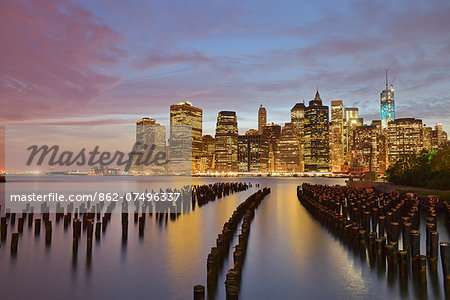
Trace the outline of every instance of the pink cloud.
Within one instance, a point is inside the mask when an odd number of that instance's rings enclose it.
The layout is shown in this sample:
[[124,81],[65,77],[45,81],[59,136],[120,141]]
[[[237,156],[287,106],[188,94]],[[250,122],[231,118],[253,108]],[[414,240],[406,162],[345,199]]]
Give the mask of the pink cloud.
[[119,78],[101,71],[101,69],[116,66],[126,53],[118,47],[122,40],[122,36],[100,22],[102,21],[83,8],[65,0],[22,1],[6,0],[0,2],[0,35],[2,43],[0,51],[0,96],[4,104],[0,114],[0,119],[8,120],[13,119],[17,120],[41,117],[54,117],[64,112],[71,113],[85,107],[105,90],[110,88],[119,82]]
[[173,54],[159,53],[155,51],[150,51],[150,53],[141,59],[140,59],[133,65],[137,68],[141,70],[148,70],[155,69],[161,67],[176,65],[181,64],[189,64],[198,65],[208,63],[212,61],[209,58],[197,51],[189,52],[178,52]]

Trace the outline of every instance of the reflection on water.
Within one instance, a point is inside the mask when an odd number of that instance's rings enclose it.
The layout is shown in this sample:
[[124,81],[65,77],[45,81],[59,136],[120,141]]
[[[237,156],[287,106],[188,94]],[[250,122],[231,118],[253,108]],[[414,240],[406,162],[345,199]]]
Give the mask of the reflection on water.
[[[72,249],[72,226],[65,231],[61,219],[59,225],[53,218],[53,235],[50,247],[45,246],[45,230],[35,237],[34,228],[24,225],[24,232],[20,237],[17,256],[12,259],[9,248],[11,228],[8,228],[8,238],[0,249],[0,299],[90,298],[101,299],[122,298],[145,299],[191,299],[193,286],[198,283],[206,286],[206,258],[225,222],[231,215],[237,205],[256,190],[254,186],[248,190],[222,198],[196,209],[192,213],[179,216],[176,220],[147,214],[144,235],[139,238],[138,225],[133,219],[133,214],[129,214],[128,235],[126,243],[122,243],[121,217],[113,214],[106,231],[101,234],[100,240],[93,239],[92,256],[87,256],[87,242],[84,236],[80,239],[76,255]],[[343,184],[344,179],[309,178],[195,178],[193,184],[213,183],[219,181],[246,181],[260,184],[260,188],[271,187],[271,192],[261,204],[252,223],[241,283],[240,299],[384,299],[417,298],[418,293],[411,282],[402,292],[398,280],[391,282],[379,266],[369,267],[368,258],[361,258],[336,239],[316,222],[300,204],[296,197],[296,186],[305,181],[314,183]],[[219,276],[215,299],[225,299],[224,276],[232,263],[231,250]],[[428,296],[433,299],[443,297],[441,284],[436,281],[437,287],[433,287],[433,282],[430,277]],[[116,185],[125,190],[137,184],[145,188],[146,182],[116,181]]]

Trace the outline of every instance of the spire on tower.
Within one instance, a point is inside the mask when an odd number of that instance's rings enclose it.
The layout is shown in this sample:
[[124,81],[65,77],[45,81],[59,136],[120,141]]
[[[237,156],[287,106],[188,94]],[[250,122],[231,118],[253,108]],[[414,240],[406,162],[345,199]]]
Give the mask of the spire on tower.
[[386,65],[386,91],[388,88],[388,68]]
[[318,90],[317,88],[316,93],[314,100],[317,100],[322,101],[320,97],[320,95],[318,91]]

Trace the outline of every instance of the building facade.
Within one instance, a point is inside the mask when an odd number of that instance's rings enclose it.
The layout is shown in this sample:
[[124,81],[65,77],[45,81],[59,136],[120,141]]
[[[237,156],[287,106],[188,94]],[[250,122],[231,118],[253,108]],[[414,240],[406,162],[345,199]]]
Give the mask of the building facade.
[[395,120],[395,110],[394,93],[394,89],[392,83],[390,87],[388,85],[387,67],[386,69],[386,84],[385,88],[380,94],[381,121],[381,129],[384,130],[388,128],[388,123],[394,120]]
[[216,127],[215,142],[216,140],[215,155],[215,170],[225,172],[232,172],[237,171],[238,136],[237,117],[235,111],[221,111],[218,115]]
[[275,156],[275,172],[302,172],[301,157],[301,151],[300,144],[297,137],[295,133],[295,129],[292,123],[286,123],[282,130],[276,149]]
[[159,124],[153,119],[145,117],[136,122],[136,143],[134,152],[143,154],[134,158],[131,170],[138,173],[145,174],[164,174],[166,171],[166,165],[159,166],[149,162],[155,157],[157,153],[161,153],[165,156],[167,155],[166,150],[166,131],[165,127]]
[[201,154],[202,134],[202,109],[192,106],[192,103],[188,102],[182,102],[170,106],[170,126],[184,126],[191,127],[192,131],[192,151],[193,155]]
[[210,135],[204,135],[202,138],[202,144],[201,153],[196,161],[196,167],[195,169],[200,172],[210,172],[214,170],[215,156],[215,139]]
[[329,119],[328,121],[329,110],[328,106],[323,105],[318,90],[314,99],[309,102],[309,106],[305,110],[304,139],[303,154],[305,165],[305,171],[329,171]]
[[275,169],[275,154],[277,146],[281,133],[281,126],[277,124],[271,123],[272,124],[267,124],[264,128],[263,132],[264,138],[268,140],[269,146],[269,171],[274,173]]
[[243,135],[238,137],[238,171],[241,172],[254,172],[252,173],[267,172],[268,171],[269,149],[268,141],[263,135],[259,134],[255,134],[251,130],[250,134]]
[[343,104],[342,100],[331,101],[331,112],[330,135],[330,163],[332,172],[341,172],[342,167],[344,164],[344,111]]
[[363,126],[358,126],[355,130],[353,147],[352,152],[352,166],[356,166],[360,172],[379,172],[378,168],[379,148],[378,150],[379,142],[379,132],[376,126],[370,126],[367,125]]
[[267,123],[267,112],[265,108],[261,104],[260,107],[258,111],[258,130],[259,134],[262,134],[263,132],[263,130]]
[[401,118],[393,121],[389,122],[388,127],[388,133],[389,165],[394,164],[401,155],[416,154],[420,152],[423,148],[422,137],[422,120],[413,118]]

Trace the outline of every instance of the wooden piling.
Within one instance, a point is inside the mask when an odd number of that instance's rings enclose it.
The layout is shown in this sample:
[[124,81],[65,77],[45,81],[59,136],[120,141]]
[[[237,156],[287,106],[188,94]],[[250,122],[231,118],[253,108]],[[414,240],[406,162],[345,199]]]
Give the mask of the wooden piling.
[[205,300],[205,287],[202,285],[195,285],[194,288],[194,300]]
[[101,222],[97,222],[96,224],[95,231],[95,236],[98,241],[100,239],[101,229],[101,224],[102,224]]
[[399,274],[401,278],[407,278],[408,270],[408,252],[404,250],[399,250],[398,252],[397,250],[399,262]]
[[444,279],[450,275],[450,248],[448,243],[446,242],[441,242],[440,245],[440,249],[441,259],[443,274]]
[[39,235],[40,233],[41,224],[41,220],[39,219],[35,219],[35,235]]
[[12,233],[11,238],[11,251],[12,253],[16,253],[17,252],[19,236],[19,233]]
[[410,231],[410,235],[411,241],[410,239],[411,247],[411,256],[413,257],[417,257],[415,256],[420,255],[420,232],[417,230],[412,230]]
[[8,226],[6,222],[6,217],[2,217],[1,220],[0,230],[1,232],[1,240],[6,240],[7,234],[7,226]]

